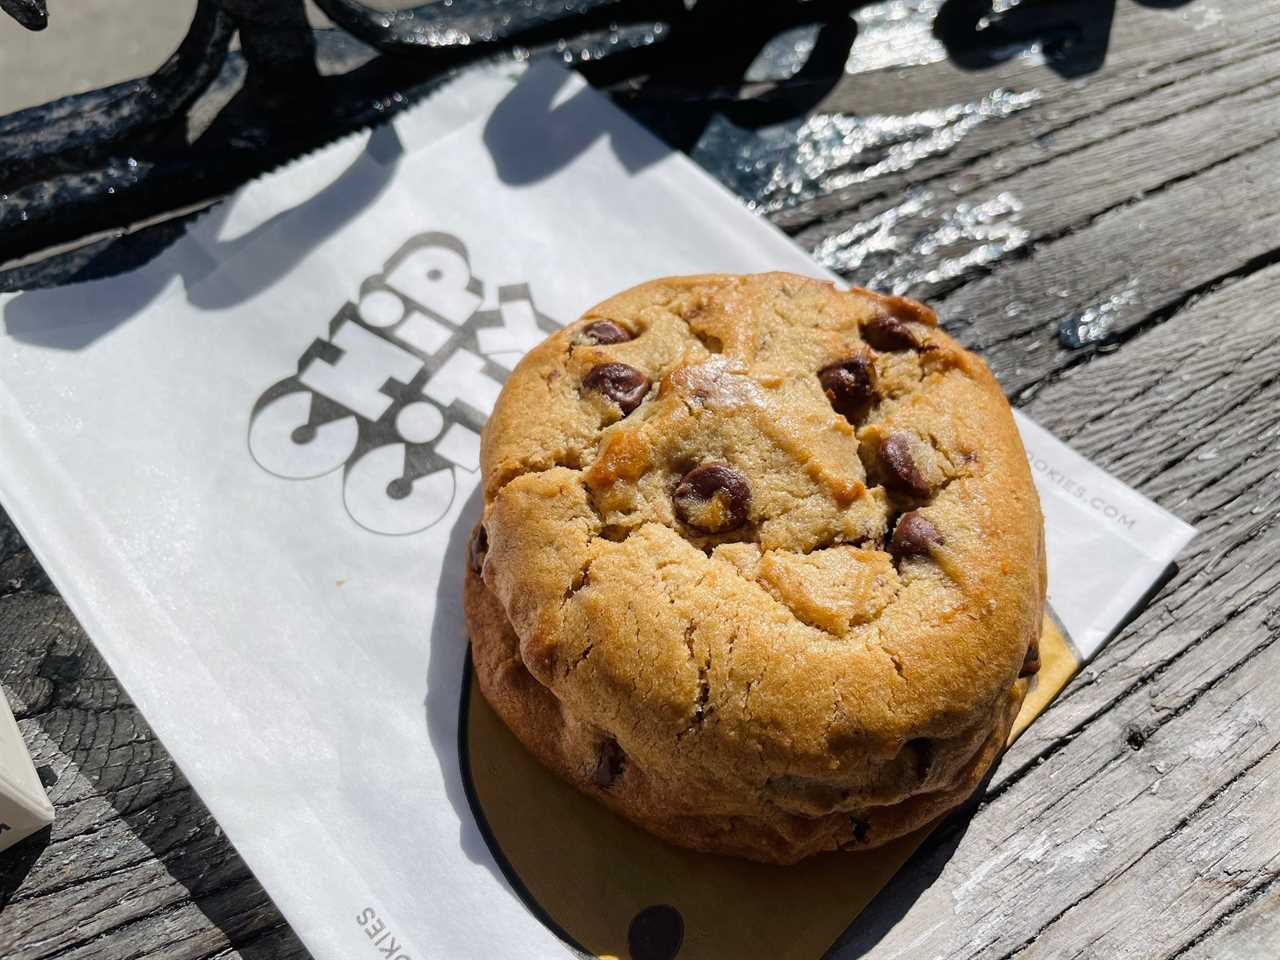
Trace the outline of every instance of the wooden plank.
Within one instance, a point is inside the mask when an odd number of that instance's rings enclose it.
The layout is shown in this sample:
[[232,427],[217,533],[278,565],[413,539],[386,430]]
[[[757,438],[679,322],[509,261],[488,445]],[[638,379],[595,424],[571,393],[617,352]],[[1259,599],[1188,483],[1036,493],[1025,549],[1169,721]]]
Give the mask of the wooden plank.
[[1271,141],[1146,198],[1102,216],[1088,228],[1036,248],[1031,256],[969,285],[943,301],[951,316],[974,318],[971,325],[957,325],[957,335],[987,355],[993,369],[1013,398],[1025,397],[1051,376],[1090,355],[1064,345],[1057,336],[1062,323],[1091,311],[1106,328],[1108,341],[1122,340],[1144,324],[1160,322],[1190,298],[1225,280],[1280,259],[1280,141]]
[[[970,181],[981,163],[1010,175],[1025,165],[1067,153],[1117,132],[1200,105],[1233,91],[1231,75],[1221,72],[1238,61],[1274,51],[1280,39],[1280,27],[1267,0],[1248,0],[1233,6],[1232,15],[1206,25],[1203,11],[1187,16],[1125,2],[1119,4],[1106,64],[1086,78],[1060,77],[1045,63],[1021,55],[989,70],[967,71],[946,60],[904,70],[894,69],[846,77],[818,108],[823,113],[906,119],[928,110],[958,110],[968,115],[996,90],[1029,96],[1027,104],[1007,115],[999,110],[952,120],[952,136],[936,138],[928,122],[901,131],[891,147],[911,162],[887,164],[883,171],[842,188],[824,190],[812,200],[790,203],[774,217],[780,225],[792,232],[819,221],[846,216],[878,197],[899,195],[910,187]],[[846,167],[871,172],[885,147],[878,138],[852,157]]]
[[[950,291],[996,260],[983,258],[969,273],[952,276],[934,266],[938,279],[924,279],[920,263],[959,262],[995,234],[1003,240],[1003,257],[1022,258],[1040,245],[1089,224],[1094,218],[1280,137],[1280,109],[1267,109],[1280,101],[1280,44],[1275,52],[1260,52],[1211,73],[1214,84],[1194,87],[1203,101],[1187,107],[1183,86],[1166,87],[1108,114],[1105,136],[1093,125],[1062,130],[1047,145],[1043,137],[1021,149],[1009,149],[973,162],[960,174],[921,184],[912,190],[857,207],[797,234],[797,241],[812,249],[819,260],[857,281],[880,287],[891,286],[926,298]],[[921,245],[939,243],[943,231],[969,219],[968,235],[948,238],[934,257],[921,257]],[[890,226],[893,248],[882,255],[866,257],[886,240],[881,225]],[[965,210],[997,210],[1000,218],[966,219]],[[865,242],[875,230],[876,245]]]
[[1198,938],[1192,941],[1183,952],[1181,960],[1255,960],[1271,956],[1280,940],[1280,892],[1273,886],[1248,899],[1232,914],[1225,916]]
[[[1194,739],[1195,749],[1209,763],[1225,762],[1233,772],[1230,780],[1159,836],[1141,856],[1082,899],[1073,903],[1025,946],[1025,957],[1151,955],[1180,956],[1195,944],[1209,942],[1222,922],[1280,886],[1280,825],[1275,818],[1275,788],[1280,779],[1280,743],[1272,745],[1259,759],[1241,762],[1222,741],[1235,722],[1239,703],[1218,703],[1223,726],[1213,744]],[[1186,743],[1169,743],[1165,736],[1142,748],[1145,763],[1162,776],[1145,790],[1151,797],[1179,787],[1174,781],[1186,763]],[[1139,926],[1117,904],[1147,903],[1149,914]],[[1140,822],[1146,810],[1129,810],[1143,796],[1121,808],[1126,819],[1137,813]],[[1182,733],[1202,737],[1203,729]],[[1247,743],[1251,731],[1240,738]]]

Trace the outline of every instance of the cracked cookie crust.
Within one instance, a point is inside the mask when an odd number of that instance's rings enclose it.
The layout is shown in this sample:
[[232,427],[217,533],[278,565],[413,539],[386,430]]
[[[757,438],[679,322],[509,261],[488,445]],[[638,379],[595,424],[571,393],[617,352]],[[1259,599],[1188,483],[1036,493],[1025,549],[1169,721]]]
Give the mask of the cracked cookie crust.
[[934,313],[918,303],[785,274],[667,278],[642,285],[607,300],[533,350],[509,378],[481,442],[485,511],[469,552],[465,602],[479,686],[504,721],[546,766],[660,837],[697,849],[786,864],[823,850],[877,846],[916,828],[964,800],[982,778],[1006,737],[1034,666],[1044,598],[1043,519],[1008,404],[984,364],[937,329]]

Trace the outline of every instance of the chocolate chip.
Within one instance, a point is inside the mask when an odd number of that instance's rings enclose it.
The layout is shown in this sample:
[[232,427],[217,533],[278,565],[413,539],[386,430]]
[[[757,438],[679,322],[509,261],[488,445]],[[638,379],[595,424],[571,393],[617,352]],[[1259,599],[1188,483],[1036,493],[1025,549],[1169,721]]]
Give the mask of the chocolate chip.
[[477,575],[481,574],[488,547],[487,531],[482,524],[477,524],[468,542],[467,557],[469,568]]
[[914,510],[901,516],[895,528],[890,543],[890,553],[899,560],[909,557],[928,557],[933,547],[941,545],[945,542],[935,525],[928,519]]
[[630,413],[640,404],[650,387],[650,382],[644,374],[632,367],[619,363],[605,363],[593,367],[583,380],[583,385],[589,389],[597,391],[617,403],[624,416]]
[[718,463],[709,463],[698,466],[686,473],[676,487],[673,498],[676,512],[682,522],[698,530],[708,533],[717,533],[734,529],[746,522],[751,502],[750,484],[743,475],[729,466]]
[[827,366],[818,371],[819,381],[834,410],[851,422],[861,418],[876,398],[874,367],[870,359],[863,355],[857,355]]
[[1037,640],[1031,644],[1024,659],[1024,662],[1019,673],[1019,678],[1031,676],[1038,672],[1041,666],[1041,662],[1039,654],[1039,641]]
[[883,351],[898,351],[918,348],[920,344],[915,335],[905,322],[895,316],[885,315],[871,319],[862,325],[862,338],[875,349]]
[[634,338],[631,333],[619,325],[611,321],[603,320],[593,322],[585,326],[581,332],[584,338],[596,344],[615,344],[629,341]]
[[910,442],[904,433],[891,433],[881,443],[879,453],[879,463],[882,483],[890,489],[920,497],[927,497],[931,491],[930,485],[915,462],[911,452]]
[[606,736],[598,750],[597,764],[591,776],[591,782],[596,785],[607,789],[621,776],[625,768],[627,758],[625,753],[612,736]]

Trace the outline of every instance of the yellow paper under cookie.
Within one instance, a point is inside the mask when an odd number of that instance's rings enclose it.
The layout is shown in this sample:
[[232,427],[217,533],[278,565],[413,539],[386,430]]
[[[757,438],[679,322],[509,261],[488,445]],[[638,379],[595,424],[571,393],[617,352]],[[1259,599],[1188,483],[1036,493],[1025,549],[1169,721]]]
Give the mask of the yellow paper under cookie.
[[[818,855],[792,867],[776,867],[678,849],[657,840],[554,776],[529,755],[494,713],[472,683],[463,710],[463,766],[475,814],[499,863],[532,910],[573,944],[598,957],[640,960],[718,960],[818,960],[929,834],[930,826],[874,851]],[[1080,666],[1078,658],[1052,619],[1047,615],[1041,642],[1042,665],[1014,725],[1010,742],[1046,707]],[[657,923],[636,956],[628,946],[628,931],[639,914],[656,909],[668,920],[678,914],[683,927],[682,942],[674,942],[671,924]]]

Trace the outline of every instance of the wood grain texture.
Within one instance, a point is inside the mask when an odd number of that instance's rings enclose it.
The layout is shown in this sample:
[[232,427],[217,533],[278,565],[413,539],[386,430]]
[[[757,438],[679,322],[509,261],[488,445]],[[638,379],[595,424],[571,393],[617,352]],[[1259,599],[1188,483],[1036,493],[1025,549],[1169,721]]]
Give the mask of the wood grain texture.
[[[1280,345],[1273,331],[1280,294],[1280,21],[1270,0],[1173,6],[1119,1],[1106,63],[1087,78],[1065,78],[1031,55],[976,72],[943,61],[848,75],[771,161],[778,188],[756,197],[773,220],[854,282],[877,281],[934,299],[952,331],[984,354],[1016,402],[1075,448],[1200,529],[1174,577],[1005,756],[972,813],[940,830],[844,938],[837,957],[1250,959],[1280,954],[1280,583]],[[0,676],[59,811],[54,830],[0,858],[0,954],[8,958],[293,958],[307,955],[105,668],[12,529],[0,521]],[[1059,333],[1083,328],[1092,342],[1074,347]],[[847,139],[822,139],[834,121],[846,124]]]

